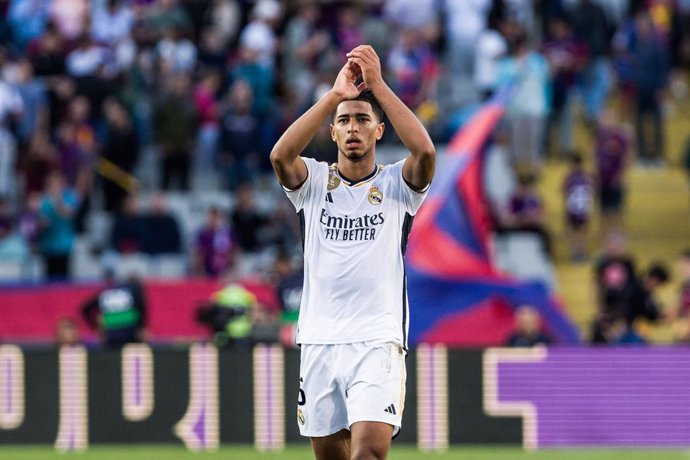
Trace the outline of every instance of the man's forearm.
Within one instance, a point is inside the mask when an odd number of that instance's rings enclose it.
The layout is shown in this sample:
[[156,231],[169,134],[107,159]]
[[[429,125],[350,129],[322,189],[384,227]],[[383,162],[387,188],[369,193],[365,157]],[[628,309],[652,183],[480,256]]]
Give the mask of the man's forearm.
[[415,115],[394,93],[382,79],[380,82],[370,87],[396,132],[403,143],[412,155],[423,154],[433,152],[434,149],[433,144],[425,128]]
[[334,111],[341,100],[334,92],[330,91],[318,100],[317,103],[295,121],[285,132],[276,143],[271,154],[271,161],[275,163],[283,161],[288,162],[294,161],[299,154],[304,150],[311,141],[319,129],[324,120]]

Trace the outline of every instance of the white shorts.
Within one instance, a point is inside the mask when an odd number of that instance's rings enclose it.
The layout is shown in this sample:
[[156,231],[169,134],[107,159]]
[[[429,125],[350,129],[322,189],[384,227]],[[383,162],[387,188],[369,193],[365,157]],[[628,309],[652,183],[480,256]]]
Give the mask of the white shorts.
[[349,429],[354,422],[369,421],[388,423],[394,427],[394,436],[399,431],[404,407],[406,374],[405,357],[402,347],[396,343],[377,341],[370,341],[358,343],[325,345],[313,344],[302,344],[301,351],[300,386],[297,410],[297,419],[301,435],[311,437],[321,437],[333,434],[343,429]]

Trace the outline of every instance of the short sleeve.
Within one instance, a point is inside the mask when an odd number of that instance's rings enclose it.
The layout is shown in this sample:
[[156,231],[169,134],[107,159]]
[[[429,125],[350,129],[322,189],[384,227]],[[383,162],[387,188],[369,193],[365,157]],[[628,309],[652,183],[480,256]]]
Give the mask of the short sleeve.
[[304,161],[308,171],[307,178],[303,184],[299,188],[292,190],[283,187],[288,197],[297,211],[298,212],[304,208],[305,204],[311,197],[313,195],[318,171],[318,162],[311,158],[302,157],[303,161]]
[[399,179],[400,187],[402,196],[406,211],[411,215],[415,215],[418,210],[421,206],[428,194],[430,184],[426,186],[424,190],[420,191],[417,191],[413,189],[408,185],[403,176],[403,167],[405,160],[405,158],[392,165],[395,174]]

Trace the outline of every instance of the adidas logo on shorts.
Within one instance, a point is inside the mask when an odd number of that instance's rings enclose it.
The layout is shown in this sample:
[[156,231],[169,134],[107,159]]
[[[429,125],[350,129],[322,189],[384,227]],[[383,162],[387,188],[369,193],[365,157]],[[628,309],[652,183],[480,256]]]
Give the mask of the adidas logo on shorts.
[[386,408],[385,407],[384,412],[391,413],[389,414],[396,415],[396,411],[394,405],[392,404]]

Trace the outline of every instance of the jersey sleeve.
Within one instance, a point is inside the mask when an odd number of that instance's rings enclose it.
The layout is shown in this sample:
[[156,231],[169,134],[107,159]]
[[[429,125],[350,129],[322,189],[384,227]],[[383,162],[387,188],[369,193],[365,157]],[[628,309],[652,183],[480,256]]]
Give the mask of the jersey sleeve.
[[318,183],[318,178],[320,170],[318,162],[312,158],[302,157],[308,170],[307,178],[303,184],[299,188],[292,190],[283,187],[288,197],[294,206],[297,212],[301,211],[304,207],[306,202],[312,198]]
[[399,180],[402,201],[404,202],[406,212],[411,215],[415,215],[427,196],[430,184],[421,191],[417,191],[413,189],[408,185],[403,176],[403,167],[405,160],[405,158],[392,165],[394,173]]

